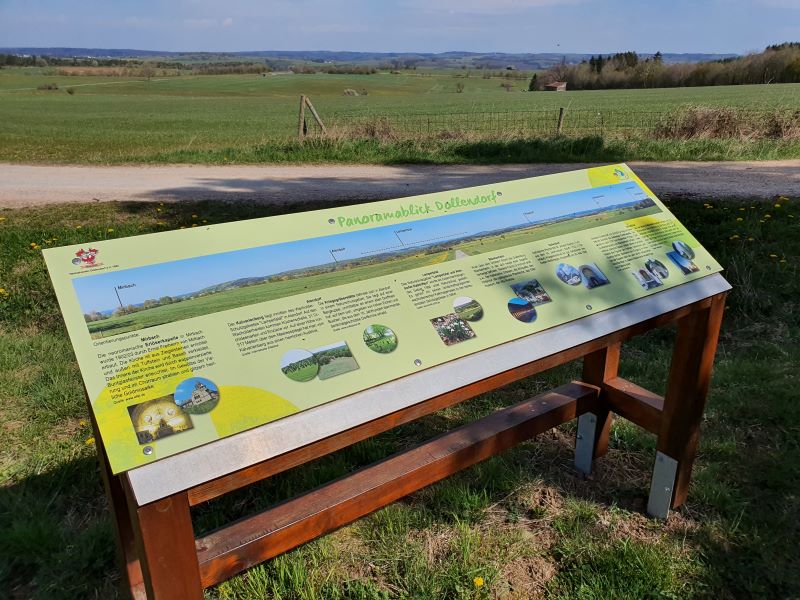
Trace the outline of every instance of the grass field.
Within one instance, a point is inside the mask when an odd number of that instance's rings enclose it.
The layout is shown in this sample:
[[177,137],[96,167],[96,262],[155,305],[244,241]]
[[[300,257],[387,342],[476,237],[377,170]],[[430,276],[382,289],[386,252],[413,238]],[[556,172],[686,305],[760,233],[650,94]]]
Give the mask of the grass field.
[[[598,462],[593,479],[581,480],[570,469],[574,428],[568,425],[409,497],[354,524],[254,569],[205,593],[210,600],[280,599],[577,598],[716,598],[793,598],[800,587],[800,520],[800,405],[797,401],[800,354],[800,198],[774,203],[710,201],[710,207],[674,199],[670,208],[724,266],[734,289],[729,299],[689,502],[664,525],[643,515],[655,449],[653,438],[622,419],[615,420],[609,454]],[[215,222],[272,215],[278,208],[190,203],[169,205],[158,215],[150,205],[96,203],[0,212],[0,588],[9,599],[117,598],[114,547],[78,371],[39,250],[30,247],[67,244],[142,233],[191,224],[193,213]],[[580,375],[580,366],[575,363],[504,388],[403,427],[193,510],[198,535],[228,520],[277,502],[458,425]],[[673,332],[658,331],[624,345],[621,376],[661,391]]]
[[[285,138],[296,133],[299,95],[309,94],[324,120],[342,112],[356,115],[477,113],[567,108],[617,112],[662,111],[685,105],[732,106],[762,109],[780,107],[797,108],[800,84],[648,90],[619,90],[554,93],[522,93],[527,81],[514,81],[515,91],[507,92],[499,85],[507,80],[461,77],[462,71],[364,75],[186,76],[149,80],[132,80],[121,78],[48,76],[35,69],[0,69],[0,161],[110,164],[192,162],[208,163],[333,161],[340,162],[475,162],[521,160],[614,160],[612,155],[623,154],[625,158],[678,158],[692,155],[702,158],[775,158],[800,153],[798,143],[725,141],[681,143],[672,139],[655,142],[617,140],[606,144],[591,140],[543,149],[534,144],[512,145],[478,145],[457,140],[440,140],[432,144],[334,140],[302,144]],[[367,96],[344,96],[344,89],[367,90]],[[45,92],[35,88],[54,83],[61,89]],[[465,83],[464,93],[456,93],[456,84]]]
[[382,337],[375,339],[367,339],[365,335],[365,343],[369,349],[375,352],[385,354],[393,352],[396,348],[398,344],[398,340],[396,334],[386,332]]

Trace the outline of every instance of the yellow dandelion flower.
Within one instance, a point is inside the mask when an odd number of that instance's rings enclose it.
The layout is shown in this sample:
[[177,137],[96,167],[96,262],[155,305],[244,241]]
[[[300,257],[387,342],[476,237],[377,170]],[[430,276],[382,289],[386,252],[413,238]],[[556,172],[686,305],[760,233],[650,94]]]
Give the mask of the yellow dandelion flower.
[[789,200],[789,198],[783,195],[782,195],[778,197],[778,201],[783,202],[788,202]]
[[95,439],[94,437],[90,437],[85,440],[85,445],[90,446],[95,444]]
[[781,204],[776,203],[775,205],[774,203],[774,208],[781,208]]
[[9,295],[8,294],[4,288],[0,288],[0,295],[5,296]]
[[113,233],[114,231],[114,229],[112,228],[108,228],[107,231],[109,233]]
[[32,242],[31,244],[30,242],[30,248],[35,248],[37,246],[36,242]]
[[163,210],[160,208],[156,208],[157,213],[158,212],[160,212]]
[[87,425],[87,421],[85,419],[81,419],[80,421],[79,419],[79,426],[83,427]]
[[78,225],[77,224],[76,229],[82,229],[82,225]]
[[2,222],[6,220],[6,217],[0,217],[0,222]]
[[479,588],[483,586],[485,582],[483,578],[479,576],[478,576],[473,579],[474,586],[478,588]]

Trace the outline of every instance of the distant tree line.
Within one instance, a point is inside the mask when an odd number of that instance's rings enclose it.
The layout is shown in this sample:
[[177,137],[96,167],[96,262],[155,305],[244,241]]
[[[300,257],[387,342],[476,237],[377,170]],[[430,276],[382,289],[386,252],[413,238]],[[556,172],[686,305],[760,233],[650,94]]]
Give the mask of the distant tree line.
[[643,59],[634,52],[625,52],[607,56],[599,55],[576,65],[559,64],[546,71],[537,81],[538,90],[553,81],[567,81],[568,89],[579,90],[632,88],[655,88],[800,82],[800,43],[793,42],[769,46],[763,52],[740,57],[697,63],[664,64],[660,51],[651,57]]
[[377,68],[370,66],[340,65],[329,64],[322,66],[307,65],[293,66],[289,69],[294,73],[303,74],[313,74],[318,73],[337,74],[360,75],[365,75],[374,74],[378,72]]
[[166,305],[182,301],[182,298],[174,298],[170,296],[164,296],[159,299],[148,299],[142,304],[137,306],[133,305],[128,305],[117,307],[111,314],[105,314],[98,311],[93,311],[84,314],[84,320],[88,323],[104,320],[112,317],[128,315],[159,306]]

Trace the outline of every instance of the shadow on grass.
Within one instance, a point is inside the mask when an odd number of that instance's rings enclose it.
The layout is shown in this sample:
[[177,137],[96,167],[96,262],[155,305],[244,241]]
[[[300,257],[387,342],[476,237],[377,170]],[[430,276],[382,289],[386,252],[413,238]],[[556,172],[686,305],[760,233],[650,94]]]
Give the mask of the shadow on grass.
[[113,534],[96,459],[82,458],[59,466],[43,474],[28,477],[18,482],[0,488],[0,589],[4,590],[2,597],[12,599],[45,598],[49,599],[98,598],[112,598],[116,596],[117,569]]

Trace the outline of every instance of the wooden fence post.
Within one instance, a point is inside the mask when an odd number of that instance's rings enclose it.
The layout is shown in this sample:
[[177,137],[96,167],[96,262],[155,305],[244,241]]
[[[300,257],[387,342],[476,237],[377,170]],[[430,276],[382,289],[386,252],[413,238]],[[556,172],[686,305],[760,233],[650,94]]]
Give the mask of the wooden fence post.
[[559,136],[562,132],[562,128],[566,109],[562,106],[559,110],[558,120],[557,125],[557,130],[556,132]]
[[306,131],[305,116],[306,96],[301,94],[300,100],[300,104],[298,124],[298,136],[300,139],[304,138]]

